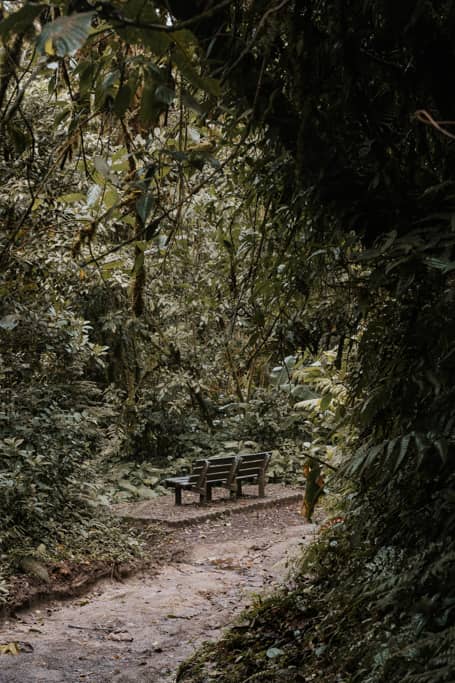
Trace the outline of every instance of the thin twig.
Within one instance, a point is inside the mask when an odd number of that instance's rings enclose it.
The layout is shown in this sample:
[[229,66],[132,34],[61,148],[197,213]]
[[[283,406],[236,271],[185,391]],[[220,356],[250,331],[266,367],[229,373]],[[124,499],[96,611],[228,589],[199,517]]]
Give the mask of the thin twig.
[[315,456],[311,455],[307,455],[308,458],[312,460],[314,460],[326,467],[336,472],[338,472],[338,468],[335,467],[331,465],[319,458]]
[[446,125],[455,125],[455,121],[436,121],[427,110],[417,110],[415,114],[416,119],[420,122],[431,126],[447,137],[455,140],[455,135],[451,133],[441,126]]
[[231,0],[224,0],[218,4],[191,18],[184,21],[169,25],[165,24],[147,23],[139,20],[129,19],[120,15],[108,17],[108,20],[118,22],[127,27],[149,30],[153,30],[168,33],[173,33],[197,24],[202,19],[207,18],[215,14],[220,10],[231,5]]
[[274,7],[270,8],[262,17],[256,29],[252,38],[242,51],[238,58],[232,64],[227,71],[223,80],[226,80],[227,75],[240,63],[245,56],[251,49],[256,42],[259,36],[261,31],[270,15],[271,15],[277,12],[281,9],[287,4],[289,4],[290,0],[284,0]]

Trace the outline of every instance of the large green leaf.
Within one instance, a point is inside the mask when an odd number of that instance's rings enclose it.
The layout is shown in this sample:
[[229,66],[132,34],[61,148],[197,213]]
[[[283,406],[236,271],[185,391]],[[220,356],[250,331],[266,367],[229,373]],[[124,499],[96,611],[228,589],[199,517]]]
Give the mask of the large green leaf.
[[114,101],[114,110],[118,117],[122,118],[126,112],[132,101],[133,96],[133,92],[129,84],[125,84],[120,87],[118,92]]
[[87,12],[61,17],[46,25],[45,25],[37,41],[37,50],[43,54],[54,55],[62,57],[68,54],[72,54],[82,47],[88,38],[91,28],[91,23],[95,13],[93,12]]
[[158,101],[164,103],[162,104],[170,105],[173,101],[175,97],[175,90],[165,85],[159,85],[155,91],[155,96]]
[[170,38],[166,33],[159,31],[147,30],[139,31],[138,39],[144,46],[149,48],[156,56],[160,57],[166,53],[171,44]]
[[153,195],[149,193],[145,193],[137,200],[136,205],[136,209],[137,213],[143,224],[145,224],[154,204],[154,199]]
[[145,85],[142,95],[139,115],[141,122],[145,125],[154,125],[158,122],[159,116],[163,108],[163,104],[157,100],[155,93],[155,87],[154,83],[148,82]]
[[219,97],[221,93],[221,89],[219,81],[213,78],[201,76],[193,64],[190,56],[182,46],[176,42],[176,48],[172,53],[173,60],[186,80],[194,87],[206,92],[214,97]]

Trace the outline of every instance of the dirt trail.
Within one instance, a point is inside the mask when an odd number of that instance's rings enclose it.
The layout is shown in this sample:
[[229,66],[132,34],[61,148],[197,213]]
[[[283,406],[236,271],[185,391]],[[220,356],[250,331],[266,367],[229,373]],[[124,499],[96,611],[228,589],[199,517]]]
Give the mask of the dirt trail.
[[175,673],[179,663],[191,655],[201,642],[217,638],[225,626],[251,602],[253,594],[286,579],[288,559],[298,553],[299,544],[309,542],[314,536],[316,526],[303,523],[297,514],[295,505],[236,515],[225,519],[212,520],[198,526],[171,532],[169,539],[176,549],[175,561],[163,567],[157,575],[137,575],[123,583],[105,581],[83,598],[23,613],[0,626],[0,644],[17,641],[22,651],[18,656],[2,655],[0,661],[0,683],[74,683],[84,681],[91,683],[169,683],[175,680]]

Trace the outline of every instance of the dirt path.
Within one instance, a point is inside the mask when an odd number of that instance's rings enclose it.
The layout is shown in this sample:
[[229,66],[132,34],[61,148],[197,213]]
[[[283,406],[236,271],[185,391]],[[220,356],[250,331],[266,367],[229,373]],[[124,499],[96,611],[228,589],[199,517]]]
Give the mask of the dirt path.
[[293,506],[240,514],[224,519],[212,520],[198,526],[172,532],[168,540],[175,548],[175,560],[156,575],[137,575],[123,583],[106,581],[83,598],[23,613],[0,627],[0,644],[17,641],[22,652],[18,655],[2,655],[0,662],[0,683],[74,683],[84,681],[91,683],[125,682],[168,683],[175,680],[176,669],[203,641],[217,638],[223,628],[251,602],[252,595],[285,579],[288,560],[298,552],[299,544],[309,542],[314,536],[315,526],[302,523]]

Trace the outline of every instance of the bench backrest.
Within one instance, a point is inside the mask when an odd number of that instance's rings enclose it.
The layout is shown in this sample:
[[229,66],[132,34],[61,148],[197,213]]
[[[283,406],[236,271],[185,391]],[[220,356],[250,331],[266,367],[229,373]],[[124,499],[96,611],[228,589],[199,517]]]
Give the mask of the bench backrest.
[[212,458],[207,461],[208,467],[206,474],[206,481],[209,485],[212,482],[226,482],[227,487],[231,485],[235,477],[238,463],[238,458],[235,456],[224,456],[226,457]]
[[197,460],[192,464],[192,469],[189,478],[188,482],[196,484],[199,486],[203,485],[208,467],[208,463],[209,461],[205,459]]
[[256,453],[242,454],[238,456],[239,460],[236,476],[247,477],[249,476],[254,477],[264,475],[271,459],[271,452],[262,452]]

